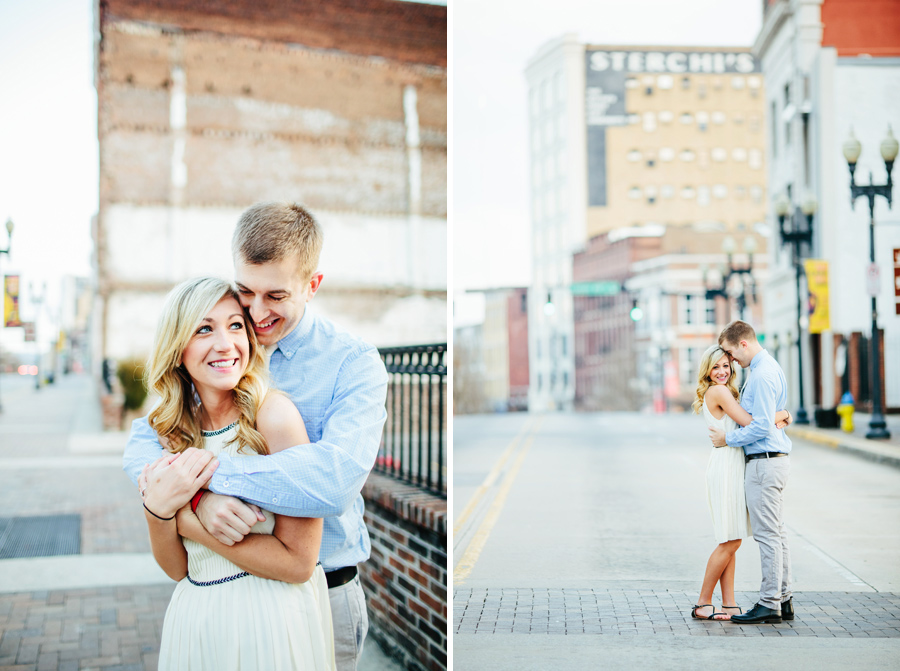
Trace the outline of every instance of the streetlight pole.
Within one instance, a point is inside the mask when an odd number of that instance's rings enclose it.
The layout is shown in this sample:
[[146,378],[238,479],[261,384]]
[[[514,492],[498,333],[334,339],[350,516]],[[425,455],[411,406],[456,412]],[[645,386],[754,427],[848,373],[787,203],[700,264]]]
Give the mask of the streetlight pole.
[[[777,200],[775,204],[782,244],[792,246],[792,262],[795,268],[796,290],[798,371],[799,407],[796,415],[795,424],[809,424],[808,414],[805,408],[804,391],[803,356],[802,352],[803,330],[802,321],[803,315],[801,294],[802,260],[802,247],[804,243],[811,247],[813,232],[813,217],[817,209],[817,203],[814,197],[808,195],[804,200],[802,206],[796,206],[791,214],[791,202],[783,194]],[[790,213],[791,230],[785,229],[785,221]]]
[[[12,234],[14,229],[14,224],[10,217],[8,218],[5,225],[8,235],[8,241],[6,249],[0,249],[0,255],[5,254],[10,255]],[[0,365],[0,376],[2,376],[2,365]],[[5,327],[5,309],[4,311],[3,319]],[[0,413],[2,413],[2,403],[0,403]],[[4,303],[5,301],[5,286],[3,290],[4,292]],[[2,278],[2,274],[0,274],[0,278]],[[0,364],[2,364],[1,360]]]
[[703,271],[703,281],[706,291],[705,296],[707,300],[722,297],[726,299],[726,305],[729,298],[728,287],[730,281],[733,276],[742,276],[741,293],[736,296],[740,320],[744,321],[744,314],[747,304],[747,282],[743,281],[743,276],[748,276],[752,294],[752,298],[755,303],[756,297],[755,284],[752,277],[753,265],[753,255],[757,248],[755,237],[751,235],[744,239],[743,247],[748,256],[748,266],[740,267],[735,266],[733,262],[733,255],[736,249],[735,240],[729,236],[723,240],[722,249],[727,256],[727,270],[722,268],[722,284],[718,287],[710,287],[708,283],[708,274],[706,270]]
[[[900,147],[889,125],[887,137],[882,141],[880,148],[887,172],[887,184],[875,185],[870,171],[870,185],[856,185],[855,180],[856,163],[861,153],[861,145],[851,131],[850,138],[843,144],[843,154],[848,163],[851,176],[851,207],[855,209],[856,198],[864,195],[869,202],[870,222],[869,230],[870,236],[870,267],[878,268],[875,264],[874,221],[875,198],[879,195],[887,199],[889,209],[892,208],[892,168]],[[866,439],[890,439],[890,433],[887,429],[882,407],[880,353],[877,313],[876,293],[873,289],[871,299],[872,359],[872,388],[873,410]]]

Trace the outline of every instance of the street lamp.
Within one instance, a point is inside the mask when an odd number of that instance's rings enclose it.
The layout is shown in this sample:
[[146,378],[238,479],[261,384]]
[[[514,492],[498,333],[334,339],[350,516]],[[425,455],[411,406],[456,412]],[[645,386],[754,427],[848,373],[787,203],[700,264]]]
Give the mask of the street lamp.
[[[722,297],[728,300],[730,296],[728,289],[732,276],[742,276],[740,293],[736,295],[740,319],[743,320],[747,302],[747,289],[750,288],[752,300],[756,302],[756,289],[752,274],[753,268],[753,255],[757,249],[757,244],[754,236],[750,235],[743,240],[743,250],[748,256],[748,264],[742,267],[734,266],[733,255],[736,250],[736,243],[733,237],[728,236],[723,239],[722,250],[727,256],[727,269],[723,267],[719,274],[721,278],[721,285],[717,287],[708,285],[709,274],[707,269],[703,268],[703,283],[706,290],[706,300]],[[744,281],[743,276],[749,278]]]
[[[800,406],[796,414],[795,423],[800,424],[810,424],[804,401],[804,386],[802,346],[803,336],[801,289],[801,277],[803,272],[802,259],[802,245],[806,244],[811,248],[813,233],[813,217],[817,209],[817,202],[814,196],[807,194],[804,198],[801,206],[795,206],[791,213],[791,203],[785,194],[780,194],[775,203],[775,210],[778,218],[781,243],[792,247],[792,262],[795,268],[796,286],[798,374],[799,402]],[[790,215],[790,231],[784,224]]]
[[[14,224],[10,217],[8,218],[5,225],[8,235],[8,241],[6,249],[0,249],[0,254],[5,254],[10,255],[11,243],[11,239],[14,228]],[[2,360],[0,360],[0,375],[2,375]],[[2,403],[0,403],[0,412],[2,412]],[[5,309],[4,311],[3,319],[5,323]],[[4,302],[5,300],[5,293],[4,294]],[[3,290],[5,292],[5,286]],[[0,277],[2,277],[1,273]]]
[[[898,144],[889,125],[887,136],[882,142],[880,148],[887,172],[887,183],[882,185],[874,185],[871,171],[869,185],[856,185],[855,180],[856,163],[861,153],[861,145],[851,130],[850,137],[843,145],[843,154],[848,163],[851,176],[851,207],[855,209],[855,202],[858,197],[864,196],[868,199],[870,215],[870,270],[877,278],[877,266],[875,262],[874,225],[874,214],[875,198],[878,194],[887,199],[888,207],[892,208],[892,167],[898,153]],[[871,294],[872,338],[872,388],[873,410],[868,432],[866,438],[890,439],[890,433],[887,429],[882,409],[879,340],[877,321],[876,291],[872,289]]]

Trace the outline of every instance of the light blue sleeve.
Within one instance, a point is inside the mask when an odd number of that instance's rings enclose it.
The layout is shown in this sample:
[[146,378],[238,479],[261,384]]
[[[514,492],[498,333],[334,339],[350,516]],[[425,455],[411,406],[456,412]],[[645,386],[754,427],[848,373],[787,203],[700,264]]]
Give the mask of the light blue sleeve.
[[383,363],[375,348],[368,348],[344,361],[338,374],[334,397],[323,419],[322,438],[316,443],[296,446],[269,456],[246,456],[236,459],[220,454],[219,465],[208,486],[215,493],[232,495],[276,513],[297,517],[329,517],[342,515],[356,500],[377,456],[386,412],[387,374]]
[[752,422],[748,426],[739,428],[729,432],[725,436],[727,444],[734,447],[742,447],[764,439],[774,428],[775,421],[774,417],[776,405],[776,393],[775,386],[769,378],[761,378],[755,388],[752,408],[748,409],[752,417]]
[[123,455],[123,469],[131,480],[137,485],[139,477],[144,465],[152,463],[162,455],[163,449],[154,430],[150,427],[146,417],[135,420],[132,424],[131,433]]

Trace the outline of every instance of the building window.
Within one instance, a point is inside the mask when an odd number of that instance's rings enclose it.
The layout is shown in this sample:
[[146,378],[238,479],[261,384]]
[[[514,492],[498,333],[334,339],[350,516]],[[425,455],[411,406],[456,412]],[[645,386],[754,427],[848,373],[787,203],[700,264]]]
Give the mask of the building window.
[[659,159],[664,162],[671,162],[675,156],[675,152],[673,148],[667,147],[663,147],[659,149]]
[[637,200],[641,199],[642,195],[642,191],[641,191],[640,187],[635,186],[630,188],[628,192],[628,197],[633,200]]
[[763,191],[762,187],[758,186],[750,186],[750,195],[752,200],[754,204],[761,204]]
[[641,151],[637,149],[632,149],[627,155],[627,159],[631,162],[638,162],[642,160],[642,155]]
[[683,298],[683,310],[681,323],[684,325],[689,325],[694,323],[696,318],[695,309],[696,311],[695,302],[695,297],[691,295],[685,295]]
[[722,125],[726,123],[727,117],[723,112],[719,111],[714,111],[711,115],[711,122],[717,125]]
[[696,157],[695,153],[689,149],[684,149],[679,155],[680,159],[685,162],[692,162]]
[[[787,110],[791,103],[791,88],[789,83],[784,86],[784,109]],[[791,120],[789,119],[785,121],[784,129],[785,135],[785,146],[789,146],[791,143]]]
[[716,307],[714,299],[710,298],[705,301],[706,305],[705,310],[705,324],[716,324]]
[[693,199],[695,196],[695,191],[693,187],[689,186],[684,186],[681,191],[681,195],[683,199]]
[[711,154],[713,161],[718,162],[725,162],[727,159],[727,150],[721,147],[717,147],[712,149]]
[[728,187],[724,184],[717,184],[713,186],[712,192],[713,196],[717,199],[726,199],[728,192]]
[[708,186],[702,185],[697,187],[697,199],[698,205],[703,206],[708,206],[710,202],[710,190]]
[[736,162],[743,162],[747,160],[747,153],[746,149],[742,148],[734,148],[732,151],[732,159]]
[[743,199],[746,195],[746,189],[743,185],[738,185],[734,187],[734,197],[739,200]]
[[657,79],[657,84],[658,88],[663,89],[672,89],[674,83],[672,75],[660,75]]
[[704,133],[707,129],[709,121],[709,114],[704,111],[698,111],[696,114],[696,118],[699,130]]
[[757,170],[762,168],[762,152],[757,149],[751,149],[749,153],[749,160],[748,164],[751,169]]
[[778,154],[778,148],[777,133],[778,129],[777,116],[777,107],[774,101],[771,104],[771,110],[770,115],[772,122],[772,126],[771,130],[772,136],[772,155],[774,159]]
[[626,78],[625,84],[626,88],[631,89],[637,88],[640,85],[637,79],[632,77]]
[[691,80],[689,76],[684,76],[682,79],[681,83],[682,89],[688,89],[690,88]]
[[668,124],[672,122],[674,118],[674,113],[668,110],[663,110],[659,112],[659,119],[660,123],[664,124]]
[[666,199],[670,199],[674,197],[674,187],[670,185],[663,185],[660,189],[660,194],[662,198]]
[[731,82],[732,88],[735,90],[740,90],[744,89],[745,85],[745,80],[743,77],[739,77],[735,76],[737,77],[732,77]]
[[656,116],[654,112],[646,112],[643,116],[643,128],[645,132],[652,132],[656,130]]
[[693,123],[693,115],[689,112],[685,112],[680,115],[679,120],[683,125],[689,125]]

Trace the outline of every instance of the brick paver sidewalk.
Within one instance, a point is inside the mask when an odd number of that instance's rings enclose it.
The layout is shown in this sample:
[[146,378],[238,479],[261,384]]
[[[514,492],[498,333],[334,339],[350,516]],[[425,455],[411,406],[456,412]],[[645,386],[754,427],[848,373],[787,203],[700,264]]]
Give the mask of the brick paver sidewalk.
[[[633,635],[775,637],[800,636],[823,637],[900,638],[900,594],[875,592],[807,592],[794,594],[795,620],[781,624],[739,625],[723,621],[704,621],[691,618],[690,612],[696,593],[622,589],[535,589],[483,588],[456,590],[454,594],[453,625],[455,634],[482,634]],[[757,593],[738,593],[738,604],[753,604]]]
[[165,610],[175,586],[174,582],[170,584],[133,587],[108,587],[93,589],[4,594],[0,602],[0,670],[35,671],[76,671],[80,669],[102,668],[108,671],[156,671],[161,629]]

